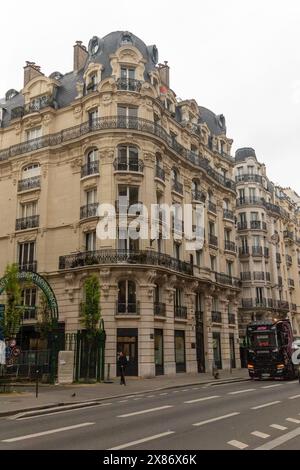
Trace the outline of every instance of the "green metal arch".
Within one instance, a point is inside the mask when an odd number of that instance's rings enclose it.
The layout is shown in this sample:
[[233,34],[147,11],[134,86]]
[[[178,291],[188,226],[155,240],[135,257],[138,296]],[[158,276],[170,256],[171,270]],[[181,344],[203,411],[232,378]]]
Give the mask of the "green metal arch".
[[[17,273],[18,281],[31,282],[42,290],[47,300],[48,305],[50,310],[52,319],[54,320],[58,320],[58,306],[56,298],[54,293],[50,285],[45,278],[37,273],[29,271],[21,271]],[[0,281],[0,295],[5,291],[7,282],[7,278],[5,275]]]

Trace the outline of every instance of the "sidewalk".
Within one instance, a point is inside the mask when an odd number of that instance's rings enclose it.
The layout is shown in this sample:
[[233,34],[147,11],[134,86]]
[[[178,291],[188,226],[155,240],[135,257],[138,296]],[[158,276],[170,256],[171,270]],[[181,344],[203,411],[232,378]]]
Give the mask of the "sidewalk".
[[114,379],[111,383],[83,384],[61,385],[40,385],[38,399],[35,395],[35,385],[16,386],[13,393],[4,394],[0,394],[0,417],[7,416],[15,413],[54,406],[59,406],[92,401],[105,400],[123,396],[177,387],[182,387],[191,385],[249,380],[248,369],[238,369],[231,373],[227,371],[219,371],[219,379],[214,379],[211,374],[207,373],[201,374],[179,374],[172,376],[159,376],[147,379],[133,378],[127,377],[127,387],[120,386],[118,379]]

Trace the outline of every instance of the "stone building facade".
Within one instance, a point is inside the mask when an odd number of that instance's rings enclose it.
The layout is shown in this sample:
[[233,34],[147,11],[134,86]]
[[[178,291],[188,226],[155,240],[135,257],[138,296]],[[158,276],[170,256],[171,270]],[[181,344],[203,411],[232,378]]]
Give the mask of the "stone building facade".
[[[158,63],[157,46],[146,46],[142,40],[128,32],[113,32],[102,38],[92,37],[87,48],[78,40],[74,47],[74,68],[70,73],[53,72],[48,78],[35,63],[27,62],[24,71],[24,88],[19,92],[10,89],[0,104],[0,205],[1,215],[0,238],[0,273],[4,272],[7,263],[18,262],[21,270],[37,271],[48,280],[57,298],[61,328],[68,334],[81,329],[79,317],[84,281],[90,273],[98,274],[101,287],[101,308],[107,336],[105,358],[113,377],[116,373],[116,354],[122,349],[129,358],[128,374],[143,376],[181,372],[210,371],[214,362],[219,368],[228,369],[240,366],[237,316],[240,292],[236,251],[234,159],[230,155],[232,140],[227,137],[225,118],[197,104],[195,100],[178,100],[170,87],[169,65]],[[121,196],[130,204],[141,202],[148,207],[154,203],[177,204],[181,206],[187,203],[204,206],[205,236],[203,249],[189,252],[185,235],[180,240],[173,235],[184,227],[174,226],[171,238],[135,240],[127,239],[99,239],[96,234],[99,204],[110,203],[119,211]],[[39,292],[32,286],[24,286],[23,300],[28,309],[23,321],[23,329],[30,349],[36,318],[34,307],[39,303]]]

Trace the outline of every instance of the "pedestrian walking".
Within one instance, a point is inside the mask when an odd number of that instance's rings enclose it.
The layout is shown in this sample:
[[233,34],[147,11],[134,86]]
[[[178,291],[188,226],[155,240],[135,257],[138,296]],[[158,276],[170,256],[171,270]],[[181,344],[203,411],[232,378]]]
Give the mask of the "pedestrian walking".
[[118,362],[118,366],[120,370],[120,385],[126,385],[125,377],[125,373],[126,367],[128,362],[126,357],[122,351],[119,354]]

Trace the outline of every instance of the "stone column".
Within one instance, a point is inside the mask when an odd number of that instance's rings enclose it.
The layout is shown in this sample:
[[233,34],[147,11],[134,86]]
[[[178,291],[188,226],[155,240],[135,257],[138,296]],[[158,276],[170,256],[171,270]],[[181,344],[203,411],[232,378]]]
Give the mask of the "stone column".
[[228,308],[229,300],[224,297],[219,299],[220,308],[222,317],[221,343],[222,365],[222,370],[230,370],[231,366],[230,355],[229,332],[228,319]]
[[205,366],[206,372],[211,372],[212,370],[214,359],[213,355],[212,332],[212,321],[211,317],[212,301],[212,295],[205,295],[204,300],[204,309],[203,313],[204,329],[205,329],[204,334],[204,338],[205,360]]
[[186,343],[186,372],[197,372],[197,366],[196,333],[195,310],[195,302],[196,292],[190,291],[186,293],[187,318],[188,320],[186,327],[185,339]]
[[172,375],[176,373],[175,353],[174,324],[174,292],[175,290],[169,280],[166,280],[165,296],[166,308],[166,320],[164,330],[164,371],[165,375]]
[[155,363],[154,340],[154,321],[153,298],[153,284],[140,284],[139,288],[140,296],[139,294],[140,302],[140,316],[138,344],[139,353],[139,376],[144,377],[155,377]]

